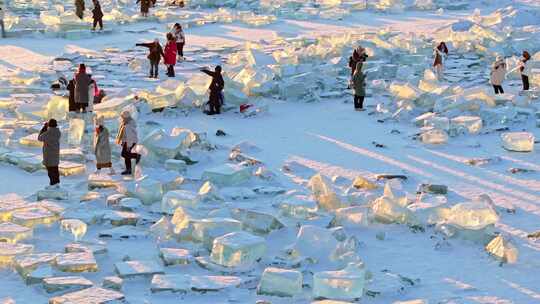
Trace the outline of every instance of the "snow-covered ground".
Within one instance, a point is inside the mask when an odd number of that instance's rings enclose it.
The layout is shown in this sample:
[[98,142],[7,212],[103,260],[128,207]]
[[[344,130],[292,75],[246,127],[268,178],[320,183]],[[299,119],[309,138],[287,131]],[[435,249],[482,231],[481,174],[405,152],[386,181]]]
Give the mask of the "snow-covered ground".
[[[88,175],[95,170],[90,148],[84,147],[86,173],[62,178],[62,188],[69,192],[69,199],[55,202],[64,209],[50,224],[33,227],[33,236],[16,243],[34,245],[33,253],[63,253],[73,237],[59,226],[62,219],[80,219],[88,225],[81,241],[107,247],[107,253],[94,253],[99,271],[76,273],[64,271],[51,259],[42,271],[56,277],[80,275],[100,287],[104,278],[124,274],[114,265],[126,261],[154,261],[166,275],[189,275],[193,282],[169,283],[184,292],[151,292],[158,284],[148,276],[125,278],[121,291],[127,303],[254,303],[259,300],[271,303],[310,303],[314,300],[314,273],[343,269],[347,262],[364,263],[367,281],[362,299],[351,299],[339,292],[335,298],[364,303],[392,303],[417,299],[419,303],[540,303],[540,239],[527,236],[540,230],[540,156],[538,152],[511,152],[502,147],[501,132],[526,131],[540,139],[538,91],[520,97],[520,81],[512,74],[504,84],[510,102],[484,105],[494,100],[486,75],[497,50],[507,57],[520,54],[506,44],[522,37],[532,55],[540,50],[535,40],[527,42],[527,37],[538,37],[539,24],[509,30],[480,18],[510,3],[486,5],[479,0],[463,11],[408,11],[386,14],[372,11],[354,11],[339,20],[316,18],[305,20],[278,15],[276,22],[256,27],[240,22],[218,22],[187,28],[186,61],[176,65],[178,83],[193,80],[201,67],[222,63],[231,79],[248,63],[243,52],[259,44],[264,52],[296,49],[299,62],[283,60],[298,74],[313,72],[303,90],[316,92],[297,98],[283,98],[289,91],[237,97],[262,110],[249,117],[239,113],[235,98],[226,99],[232,109],[219,116],[207,116],[190,103],[199,96],[157,113],[148,110],[153,101],[137,103],[140,139],[156,129],[186,128],[208,136],[180,152],[198,162],[179,174],[165,173],[163,161],[146,154],[135,175],[163,181],[182,176],[186,180],[176,188],[196,194],[203,183],[202,173],[212,167],[237,161],[228,157],[234,145],[247,141],[259,148],[241,152],[262,162],[275,176],[270,182],[255,175],[237,187],[222,186],[218,194],[224,201],[180,203],[191,218],[233,218],[243,223],[243,229],[264,238],[267,248],[263,258],[247,269],[229,268],[208,261],[210,249],[198,240],[187,240],[177,231],[156,228],[171,219],[177,228],[182,225],[169,215],[162,214],[160,199],[147,206],[125,207],[106,203],[107,197],[118,192],[141,198],[146,196],[124,190],[144,182],[115,177],[121,188],[88,190]],[[38,97],[11,94],[52,94],[48,87],[57,75],[50,61],[61,56],[73,59],[73,63],[88,61],[101,88],[125,98],[124,87],[141,96],[154,96],[155,87],[166,82],[163,66],[159,82],[145,78],[146,70],[127,64],[135,59],[144,63],[145,53],[134,44],[163,36],[168,30],[166,22],[137,22],[114,26],[112,31],[79,39],[46,38],[39,34],[0,40],[0,96],[1,139],[0,152],[0,194],[17,193],[27,205],[37,200],[36,193],[48,183],[45,170],[30,173],[4,160],[7,151],[24,151],[40,155],[39,148],[19,143],[20,138],[40,130],[23,122],[41,117],[31,105],[47,105]],[[431,222],[421,217],[424,211],[446,212],[446,207],[473,200],[484,215],[498,213],[497,223],[482,228],[502,234],[519,252],[516,263],[503,263],[486,253],[485,244],[494,236],[481,234],[481,240],[467,238],[467,233],[453,235],[449,217],[433,212]],[[344,235],[334,227],[337,210],[324,210],[322,199],[307,218],[296,218],[276,207],[296,194],[313,194],[307,181],[318,172],[328,179],[342,206],[357,206],[367,221],[343,221]],[[388,86],[392,80],[413,83],[415,93],[431,62],[431,38],[456,41],[448,61],[448,82],[434,82],[436,87],[450,86],[441,94],[419,94],[437,104],[424,108],[419,106],[420,97],[405,97]],[[440,145],[425,144],[418,135],[424,131],[410,120],[434,107],[439,116],[453,118],[462,114],[482,118],[483,126],[478,134],[463,134],[462,129]],[[43,283],[27,285],[0,246],[0,263],[7,263],[0,273],[0,298],[12,299],[17,303],[43,303],[65,292],[47,293]],[[367,112],[353,112],[352,98],[347,89],[346,61],[356,41],[373,51],[367,65],[368,83]],[[419,209],[402,224],[383,224],[371,203],[383,195],[385,180],[377,181],[378,174],[406,175],[407,180],[389,182],[396,196],[407,195],[408,210]],[[303,289],[293,298],[256,294],[263,270],[269,266],[297,270],[303,274]],[[116,227],[114,209],[138,215],[137,232],[149,234],[138,238],[103,237],[103,231]],[[470,17],[485,30],[509,35],[499,42],[487,32],[476,31],[480,38],[462,41],[440,30]],[[293,247],[301,225],[316,225],[328,233],[331,226],[338,240],[326,241],[324,232],[303,246]],[[185,248],[192,256],[186,265],[165,266],[158,248]],[[254,232],[252,226],[266,227],[268,218],[239,217],[234,208],[263,212],[281,222],[284,227]],[[437,103],[449,96],[466,96],[480,89],[490,95],[477,97],[455,110]],[[328,262],[309,260],[340,240],[346,254]],[[420,184],[448,185],[447,195],[416,194]],[[512,1],[519,14],[526,11],[540,16],[534,1]],[[349,186],[358,175],[377,185],[377,189],[357,189]],[[8,209],[13,204],[4,197],[0,199],[0,221],[11,221]],[[352,43],[324,54],[325,42],[340,39]],[[290,192],[284,195],[253,193],[263,185]],[[416,78],[403,79],[399,67],[411,66]],[[217,236],[235,230],[225,226],[204,233]],[[118,173],[124,165],[115,146],[114,163]],[[243,283],[229,283],[234,279],[221,277],[212,282],[205,275],[238,277]],[[419,54],[427,57],[412,64],[404,54]],[[190,9],[189,13],[215,14],[215,9]],[[477,201],[481,194],[487,194],[496,206]],[[107,122],[112,134],[118,125],[115,116]],[[67,138],[69,121],[61,120],[63,135]],[[291,79],[281,76],[266,82],[286,83]],[[469,222],[485,222],[472,211]],[[515,22],[515,16],[506,16],[503,22]],[[226,136],[215,136],[217,130],[225,131]],[[395,71],[391,79],[385,78],[389,70]],[[395,47],[375,42],[379,38]],[[482,8],[475,19],[473,9]],[[346,291],[348,282],[338,282]],[[375,79],[386,79],[386,87]],[[401,34],[408,38],[391,40]],[[29,80],[22,84],[11,79]],[[30,82],[36,74],[42,78]],[[394,205],[396,212],[406,212]],[[14,125],[6,122],[18,118]],[[289,282],[279,284],[283,290]],[[24,206],[23,211],[36,207]]]

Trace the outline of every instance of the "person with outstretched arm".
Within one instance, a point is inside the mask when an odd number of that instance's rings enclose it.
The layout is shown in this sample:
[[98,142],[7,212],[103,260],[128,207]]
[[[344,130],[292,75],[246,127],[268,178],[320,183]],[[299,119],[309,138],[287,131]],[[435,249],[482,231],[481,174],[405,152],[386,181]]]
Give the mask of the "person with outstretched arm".
[[208,104],[209,102],[210,109],[207,114],[210,115],[219,114],[221,113],[222,97],[222,92],[224,88],[224,81],[221,73],[222,69],[220,65],[216,66],[214,72],[207,69],[201,69],[202,72],[212,77],[212,81],[209,87],[210,95]]
[[149,53],[147,57],[149,59],[150,63],[150,73],[149,78],[158,78],[158,68],[162,57],[165,57],[163,49],[160,44],[159,39],[155,38],[154,42],[148,43],[140,43],[135,45],[138,46],[146,47],[149,49]]

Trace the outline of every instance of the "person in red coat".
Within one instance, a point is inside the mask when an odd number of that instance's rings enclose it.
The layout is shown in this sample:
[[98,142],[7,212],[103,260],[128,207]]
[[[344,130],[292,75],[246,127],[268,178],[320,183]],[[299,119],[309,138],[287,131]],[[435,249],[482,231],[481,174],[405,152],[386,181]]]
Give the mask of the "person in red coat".
[[177,52],[176,40],[174,36],[170,33],[168,33],[167,36],[167,43],[165,47],[164,54],[164,62],[167,67],[167,75],[170,77],[175,77],[175,74],[174,67],[176,63],[177,59],[176,60]]

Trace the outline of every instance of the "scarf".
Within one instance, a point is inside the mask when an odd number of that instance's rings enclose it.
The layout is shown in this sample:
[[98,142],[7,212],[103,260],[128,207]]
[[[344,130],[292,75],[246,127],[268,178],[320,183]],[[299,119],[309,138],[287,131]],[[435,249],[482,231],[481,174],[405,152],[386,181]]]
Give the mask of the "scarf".
[[118,132],[115,140],[116,144],[120,145],[122,144],[122,140],[124,136],[125,132],[125,122],[122,122],[122,123],[119,128],[119,130]]

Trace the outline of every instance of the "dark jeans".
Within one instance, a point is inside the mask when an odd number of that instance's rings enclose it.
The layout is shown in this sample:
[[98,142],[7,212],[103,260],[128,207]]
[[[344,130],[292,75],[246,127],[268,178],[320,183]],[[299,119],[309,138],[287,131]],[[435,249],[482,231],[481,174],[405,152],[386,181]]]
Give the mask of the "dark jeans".
[[504,94],[504,91],[502,86],[500,85],[493,85],[494,91],[495,89],[495,94]]
[[175,73],[174,66],[172,65],[167,65],[167,76],[171,77],[175,77]]
[[176,43],[177,49],[177,53],[178,55],[183,57],[184,56],[183,53],[184,43],[180,43],[178,42]]
[[46,167],[49,179],[50,179],[50,185],[55,185],[60,183],[60,179],[59,168],[58,166],[53,166],[55,167]]
[[156,62],[150,61],[150,73],[149,77],[152,78],[152,77],[157,78],[158,76],[158,72],[159,62]]
[[131,160],[139,158],[141,156],[137,153],[133,153],[131,152],[135,145],[135,144],[128,148],[126,143],[123,143],[122,146],[121,156],[124,158],[126,169],[126,171],[130,172],[132,171],[132,167]]
[[96,29],[96,26],[99,24],[100,29],[103,29],[103,23],[102,19],[94,19],[93,22],[93,29]]
[[520,76],[522,77],[523,86],[523,90],[528,91],[530,87],[529,82],[529,77],[524,75]]
[[354,105],[355,109],[361,109],[363,108],[364,96],[359,96],[355,95],[354,98]]

